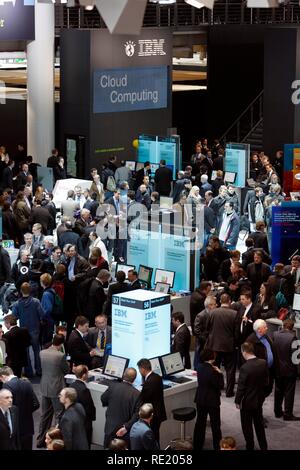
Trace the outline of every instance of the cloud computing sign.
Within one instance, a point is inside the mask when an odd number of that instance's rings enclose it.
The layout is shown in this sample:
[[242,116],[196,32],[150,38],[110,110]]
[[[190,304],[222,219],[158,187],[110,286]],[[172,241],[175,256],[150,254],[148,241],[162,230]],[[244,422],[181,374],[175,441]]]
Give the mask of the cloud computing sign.
[[0,40],[35,40],[34,8],[34,0],[0,0]]
[[168,100],[168,66],[162,66],[160,67],[138,68],[99,70],[94,71],[94,80],[93,113],[99,113],[124,112],[140,110],[167,108]]

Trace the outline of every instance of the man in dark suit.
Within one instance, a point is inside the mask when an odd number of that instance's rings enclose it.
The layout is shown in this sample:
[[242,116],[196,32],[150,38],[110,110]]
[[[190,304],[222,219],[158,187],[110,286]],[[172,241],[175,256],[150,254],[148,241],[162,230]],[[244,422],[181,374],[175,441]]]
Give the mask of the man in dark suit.
[[269,253],[269,249],[267,235],[265,231],[266,227],[264,222],[263,221],[260,221],[256,222],[256,232],[252,232],[248,235],[254,240],[254,247],[257,248],[261,248],[267,253]]
[[151,170],[150,161],[149,163],[148,161],[144,163],[144,168],[142,168],[136,172],[135,179],[135,188],[137,189],[143,182],[144,176],[150,176],[151,172]]
[[[242,265],[245,271],[246,269],[247,271],[247,266],[254,261],[254,254],[257,250],[254,246],[254,242],[252,238],[248,237],[246,241],[245,242],[247,249],[242,255]],[[264,251],[263,249],[259,249],[259,251],[261,251],[263,255],[263,262],[271,266],[272,260],[269,254]]]
[[209,294],[211,290],[212,287],[210,282],[206,281],[202,281],[199,286],[199,287],[195,289],[193,293],[191,294],[190,303],[190,318],[192,329],[194,328],[194,324],[197,314],[203,310],[204,310],[204,302],[206,298]]
[[150,450],[154,451],[159,449],[158,443],[155,439],[154,433],[151,428],[151,422],[153,418],[154,414],[154,409],[153,405],[149,403],[145,403],[140,407],[139,414],[139,419],[132,427],[130,433],[130,441],[131,449],[140,451],[143,450]]
[[71,360],[74,365],[85,365],[89,368],[91,368],[91,360],[96,354],[96,350],[90,347],[88,343],[84,340],[84,336],[88,331],[89,326],[89,322],[87,318],[83,316],[78,316],[75,320],[75,329],[71,333],[68,340],[68,349]]
[[239,344],[243,343],[253,331],[253,325],[255,321],[259,318],[258,314],[259,308],[255,306],[252,301],[252,296],[251,291],[244,291],[240,296],[240,306],[238,309],[240,330],[239,333]]
[[249,264],[247,267],[247,276],[250,282],[251,282],[253,299],[254,300],[256,296],[259,292],[262,282],[267,282],[271,272],[269,265],[263,262],[263,253],[257,250],[254,254],[254,262]]
[[0,450],[20,450],[20,444],[18,424],[19,420],[18,415],[18,409],[16,406],[12,405],[13,401],[13,396],[10,390],[2,389],[0,392]]
[[130,283],[130,290],[134,290],[141,289],[142,287],[138,278],[138,274],[137,271],[133,270],[129,270],[128,273],[128,280]]
[[9,253],[0,244],[0,287],[6,282],[10,282],[11,278],[11,265]]
[[241,424],[246,443],[246,450],[254,450],[254,444],[253,423],[254,425],[257,438],[261,450],[267,450],[267,443],[266,439],[262,412],[262,408],[265,397],[265,388],[268,382],[268,369],[265,359],[260,359],[255,356],[253,344],[247,342],[242,344],[242,353],[246,362],[241,366],[238,382],[238,386],[235,401],[236,407],[240,410]]
[[81,404],[85,411],[86,417],[85,424],[88,442],[90,449],[92,439],[93,423],[96,419],[96,410],[91,394],[90,390],[87,388],[86,383],[88,379],[88,370],[87,366],[83,365],[74,366],[73,371],[75,373],[76,379],[72,384],[72,388],[76,389],[77,395],[77,402]]
[[80,255],[84,252],[83,251],[82,241],[78,233],[73,232],[72,227],[72,222],[70,221],[66,221],[65,224],[66,230],[59,234],[58,237],[58,244],[62,251],[63,247],[68,244],[75,245],[77,250]]
[[[293,329],[294,327],[294,321],[289,319],[283,320],[283,329],[275,332],[273,336],[273,347],[275,355],[275,386],[274,409],[275,416],[278,418],[282,417],[286,421],[295,421],[300,419],[300,418],[293,415],[293,411],[297,374],[297,365],[293,362],[292,357],[296,347],[293,344],[296,339],[296,335]],[[284,401],[284,413],[282,409],[283,399]]]
[[234,396],[235,375],[236,367],[236,347],[239,335],[239,317],[237,311],[230,308],[231,302],[228,294],[222,294],[220,299],[221,303],[221,307],[211,311],[208,324],[209,336],[208,335],[207,347],[211,350],[217,352],[216,365],[219,367],[223,358],[226,373],[226,396],[230,397]]
[[172,315],[172,323],[174,331],[174,336],[172,344],[172,352],[180,352],[183,362],[185,369],[191,369],[190,352],[191,335],[187,326],[184,321],[184,316],[182,312],[174,312]]
[[107,302],[105,310],[105,312],[110,320],[111,320],[112,297],[113,295],[129,291],[130,290],[130,286],[129,284],[125,282],[126,278],[126,274],[122,271],[118,271],[116,274],[116,280],[117,282],[110,284],[108,289],[107,296]]
[[173,180],[172,170],[166,166],[166,161],[161,159],[160,163],[160,167],[156,170],[154,179],[155,181],[155,187],[156,191],[161,195],[159,196],[169,196],[171,191],[171,184]]
[[100,271],[95,279],[87,279],[80,284],[80,288],[78,290],[77,296],[79,311],[80,313],[84,313],[88,319],[90,324],[94,323],[96,315],[103,311],[103,306],[105,302],[107,297],[105,293],[104,287],[110,278],[110,273],[105,269],[100,270]]
[[163,389],[163,385],[162,378],[157,374],[152,371],[151,363],[148,359],[142,358],[137,363],[139,371],[143,378],[144,382],[139,401],[140,405],[147,403],[152,403],[154,411],[153,418],[151,422],[151,428],[158,443],[159,443],[159,430],[161,423],[167,419],[164,401]]
[[11,314],[4,316],[4,321],[5,327],[9,330],[4,334],[3,338],[6,344],[6,354],[7,352],[6,364],[12,369],[14,373],[17,377],[21,377],[22,368],[27,365],[28,358],[27,353],[27,349],[31,343],[31,338],[27,328],[19,327],[17,325],[17,320],[15,316]]
[[106,419],[104,431],[105,435],[104,440],[104,448],[107,448],[110,442],[116,435],[126,440],[130,439],[128,433],[129,433],[132,425],[136,420],[135,413],[137,409],[137,405],[140,394],[138,390],[133,386],[137,373],[134,368],[127,368],[124,373],[122,382],[112,382],[106,391],[102,394],[101,399],[102,405],[107,408],[106,415]]
[[107,317],[103,312],[95,317],[95,327],[89,328],[87,335],[85,339],[89,346],[96,351],[96,355],[92,359],[91,364],[94,368],[103,366],[104,359],[106,348],[106,346],[111,345],[112,339],[112,331],[111,326],[107,326]]
[[6,168],[4,168],[2,175],[2,187],[4,188],[8,188],[13,189],[13,168],[15,164],[16,163],[12,160],[9,160],[8,164],[7,164]]
[[254,322],[253,327],[253,333],[248,336],[247,342],[253,344],[255,356],[266,361],[269,374],[267,387],[265,389],[265,398],[271,394],[273,388],[275,372],[275,355],[273,347],[273,343],[271,339],[267,334],[268,329],[267,324],[263,319],[259,319]]
[[60,419],[59,428],[61,430],[66,450],[89,450],[89,448],[86,431],[85,424],[86,415],[83,407],[80,403],[76,402],[77,398],[77,393],[74,388],[68,387],[70,388],[63,388],[59,395],[60,401],[65,410]]
[[221,391],[224,386],[224,380],[223,375],[219,368],[213,365],[217,354],[207,348],[201,352],[201,362],[197,368],[198,385],[195,400],[197,407],[197,419],[194,431],[194,448],[197,449],[202,450],[205,439],[207,416],[209,413],[211,427],[213,436],[213,444],[214,450],[220,450],[220,441],[222,437],[221,430],[220,410],[221,400],[220,401]]
[[3,384],[3,389],[10,390],[13,396],[13,404],[18,407],[19,421],[20,446],[21,450],[32,450],[32,441],[34,433],[34,429],[33,412],[39,408],[39,402],[33,390],[31,383],[26,379],[20,379],[14,375],[12,370],[8,366],[0,368],[0,380]]

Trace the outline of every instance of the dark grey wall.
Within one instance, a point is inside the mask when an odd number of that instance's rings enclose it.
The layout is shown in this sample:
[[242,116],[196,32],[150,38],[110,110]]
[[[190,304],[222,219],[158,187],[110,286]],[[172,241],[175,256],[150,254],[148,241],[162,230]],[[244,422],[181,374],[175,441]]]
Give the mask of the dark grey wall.
[[295,129],[295,106],[291,100],[292,91],[291,86],[292,82],[296,79],[296,67],[297,61],[300,65],[300,59],[297,58],[297,52],[300,53],[298,46],[298,27],[284,29],[280,28],[269,29],[266,33],[265,38],[264,87],[264,147],[268,153],[273,154],[278,149],[283,148],[284,143],[294,143],[295,134],[299,134],[300,130]]
[[22,142],[26,144],[27,140],[27,112],[26,114],[27,100],[22,100],[6,99],[5,104],[1,104],[0,107],[1,112],[0,115],[0,126],[1,132],[0,141],[0,145],[5,145],[8,153],[12,157],[16,154],[16,147],[18,142]]
[[[172,126],[171,92],[171,79],[168,80],[168,107],[164,109],[147,110],[126,112],[93,114],[93,71],[98,70],[166,65],[171,66],[172,62],[172,34],[168,29],[147,29],[141,32],[140,36],[126,36],[111,35],[105,30],[79,31],[63,31],[61,38],[61,122],[60,126],[61,148],[66,134],[79,134],[86,137],[85,173],[87,174],[92,166],[98,167],[115,153],[120,158],[135,159],[135,152],[131,142],[141,133],[166,135],[168,127]],[[138,57],[137,48],[134,57],[128,57],[125,53],[124,43],[130,40],[136,43],[140,39],[150,39],[153,38],[164,38],[166,55],[162,55],[146,57]]]

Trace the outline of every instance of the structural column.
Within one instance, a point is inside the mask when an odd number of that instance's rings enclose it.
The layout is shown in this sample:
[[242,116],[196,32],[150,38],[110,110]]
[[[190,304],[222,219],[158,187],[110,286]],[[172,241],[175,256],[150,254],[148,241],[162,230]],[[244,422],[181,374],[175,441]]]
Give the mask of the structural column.
[[27,139],[28,155],[32,155],[36,162],[45,165],[52,148],[54,147],[55,136],[54,119],[55,106],[54,97],[54,35],[55,31],[54,18],[54,4],[39,3],[35,1],[35,40],[27,44]]

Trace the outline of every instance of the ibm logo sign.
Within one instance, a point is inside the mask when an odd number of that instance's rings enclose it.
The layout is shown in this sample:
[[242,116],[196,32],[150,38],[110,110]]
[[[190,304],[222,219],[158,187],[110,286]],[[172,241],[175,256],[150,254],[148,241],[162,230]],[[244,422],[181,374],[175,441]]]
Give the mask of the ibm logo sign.
[[[138,40],[138,56],[141,57],[158,56],[167,55],[164,49],[165,43],[165,39],[148,39],[144,40]],[[136,52],[136,44],[132,41],[127,41],[124,45],[126,55],[131,58]]]

